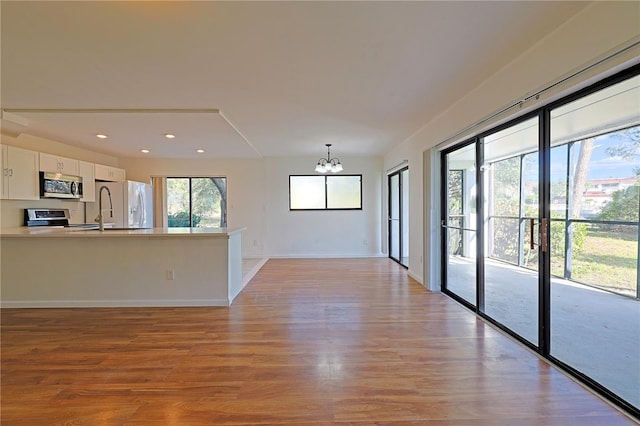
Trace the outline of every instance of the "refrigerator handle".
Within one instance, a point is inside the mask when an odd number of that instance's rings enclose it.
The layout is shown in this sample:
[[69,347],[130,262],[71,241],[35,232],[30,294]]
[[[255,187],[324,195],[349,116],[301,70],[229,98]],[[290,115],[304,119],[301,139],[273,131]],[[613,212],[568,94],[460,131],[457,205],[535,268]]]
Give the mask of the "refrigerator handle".
[[139,226],[143,227],[145,223],[146,211],[144,201],[144,197],[142,192],[141,190],[138,194],[138,206],[140,210],[140,213]]

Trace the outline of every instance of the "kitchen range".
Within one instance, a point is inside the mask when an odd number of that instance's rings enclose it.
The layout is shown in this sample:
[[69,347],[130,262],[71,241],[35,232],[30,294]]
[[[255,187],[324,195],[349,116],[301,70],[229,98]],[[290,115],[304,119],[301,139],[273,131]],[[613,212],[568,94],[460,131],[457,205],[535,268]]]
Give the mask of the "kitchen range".
[[53,209],[31,208],[24,209],[24,225],[28,227],[39,227],[39,229],[50,228],[66,228],[82,230],[91,229],[98,229],[98,223],[93,223],[71,224],[70,219],[69,209]]

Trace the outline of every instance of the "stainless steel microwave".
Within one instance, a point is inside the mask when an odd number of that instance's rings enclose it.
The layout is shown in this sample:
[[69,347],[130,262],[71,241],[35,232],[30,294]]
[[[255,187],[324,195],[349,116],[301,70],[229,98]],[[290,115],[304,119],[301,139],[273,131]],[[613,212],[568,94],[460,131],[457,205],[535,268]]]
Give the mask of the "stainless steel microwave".
[[49,172],[40,172],[40,198],[47,198],[78,199],[82,197],[82,177]]

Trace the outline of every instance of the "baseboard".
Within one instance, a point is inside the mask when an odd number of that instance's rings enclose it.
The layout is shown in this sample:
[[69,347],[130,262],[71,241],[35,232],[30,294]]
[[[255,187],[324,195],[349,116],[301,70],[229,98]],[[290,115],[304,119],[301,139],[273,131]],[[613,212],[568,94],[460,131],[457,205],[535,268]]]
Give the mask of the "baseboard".
[[260,257],[259,258],[249,257],[248,257],[242,259],[260,259],[250,270],[245,273],[243,273],[242,284],[240,288],[235,294],[229,294],[228,306],[231,306],[236,297],[240,294],[249,282],[257,273],[268,260],[268,258],[264,258]]
[[5,309],[14,308],[77,308],[112,307],[229,307],[229,302],[224,299],[194,299],[156,300],[148,299],[150,300],[49,300],[1,301],[0,307]]
[[407,272],[410,277],[415,280],[419,283],[424,286],[423,277],[413,273],[412,271],[408,270]]
[[378,254],[291,254],[273,255],[269,255],[269,258],[300,259],[312,259],[316,258],[318,259],[345,258],[377,258],[388,257],[384,254]]
[[[264,265],[269,259],[267,258],[261,258],[261,260],[250,270],[243,277],[243,281],[242,288],[244,288],[248,283],[257,273]],[[237,293],[239,294],[242,290],[242,289]],[[237,295],[233,297],[235,298]]]

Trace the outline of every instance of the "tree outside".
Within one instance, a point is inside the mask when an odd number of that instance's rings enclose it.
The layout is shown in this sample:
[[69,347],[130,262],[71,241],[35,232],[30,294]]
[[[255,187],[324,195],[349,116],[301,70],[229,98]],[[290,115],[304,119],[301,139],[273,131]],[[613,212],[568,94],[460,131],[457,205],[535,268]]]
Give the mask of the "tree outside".
[[[572,177],[573,186],[572,193],[573,204],[569,206],[570,218],[580,218],[587,222],[569,222],[569,241],[572,245],[570,252],[571,258],[568,263],[572,269],[564,271],[565,253],[565,221],[551,221],[551,240],[552,274],[631,296],[636,296],[638,243],[638,225],[640,206],[640,127],[635,127],[573,143],[579,148],[570,163],[574,165]],[[552,183],[552,198],[563,199],[567,180]],[[552,217],[561,216],[556,212],[552,212]],[[599,150],[598,156],[592,157]],[[635,178],[628,175],[635,174]]]
[[448,194],[447,198],[448,202],[448,226],[453,227],[448,229],[449,235],[449,254],[456,255],[464,255],[462,235],[464,234],[460,229],[465,227],[463,213],[463,170],[449,170],[448,175]]
[[226,178],[206,177],[202,178],[167,178],[167,210],[169,227],[226,227]]

